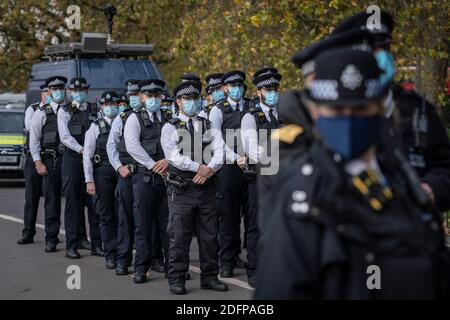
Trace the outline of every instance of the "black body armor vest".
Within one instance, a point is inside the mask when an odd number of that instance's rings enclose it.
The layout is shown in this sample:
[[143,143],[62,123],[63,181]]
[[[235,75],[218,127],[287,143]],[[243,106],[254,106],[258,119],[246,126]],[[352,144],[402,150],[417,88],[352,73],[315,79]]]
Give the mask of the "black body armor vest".
[[[60,145],[60,141],[58,129],[57,118],[57,114],[53,110],[52,106],[49,104],[42,106],[42,110],[45,112],[46,120],[44,126],[42,127],[41,150],[42,151],[48,150],[52,150],[56,152],[59,150]],[[57,110],[59,110],[59,105]]]

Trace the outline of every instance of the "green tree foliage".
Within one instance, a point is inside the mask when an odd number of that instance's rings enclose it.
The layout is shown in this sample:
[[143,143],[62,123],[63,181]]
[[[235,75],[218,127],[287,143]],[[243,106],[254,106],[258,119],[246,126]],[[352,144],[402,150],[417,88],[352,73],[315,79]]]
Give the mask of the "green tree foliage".
[[[450,34],[449,17],[450,0],[435,0],[423,1],[401,0],[363,1],[351,0],[190,0],[177,1],[173,0],[71,1],[67,0],[43,2],[39,0],[0,0],[0,90],[24,91],[26,87],[31,65],[42,57],[44,47],[56,36],[63,41],[79,41],[81,32],[104,32],[105,21],[102,9],[108,2],[116,5],[118,13],[114,20],[113,37],[118,43],[154,43],[156,52],[152,58],[160,67],[170,87],[176,85],[181,74],[188,71],[196,72],[202,77],[211,72],[225,71],[234,68],[243,69],[250,80],[254,71],[265,64],[277,67],[284,76],[283,86],[289,88],[301,86],[299,73],[290,60],[294,52],[329,34],[335,25],[349,15],[365,10],[370,4],[376,4],[382,9],[390,12],[396,17],[396,23],[392,48],[400,71],[397,78],[415,76],[419,90],[426,93],[429,99],[436,101],[444,96]],[[78,4],[81,9],[81,30],[68,31],[64,22],[66,7],[71,4]],[[403,72],[402,67],[418,65],[417,72]]]

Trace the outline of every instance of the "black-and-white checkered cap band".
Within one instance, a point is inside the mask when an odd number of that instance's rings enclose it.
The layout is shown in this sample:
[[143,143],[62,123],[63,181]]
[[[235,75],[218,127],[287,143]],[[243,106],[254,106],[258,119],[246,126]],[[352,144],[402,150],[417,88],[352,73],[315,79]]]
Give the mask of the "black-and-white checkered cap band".
[[[326,101],[334,101],[339,99],[338,80],[314,80],[311,91],[311,96],[316,99]],[[379,79],[369,79],[364,81],[365,87],[364,95],[366,99],[372,99],[380,97],[383,89]]]
[[138,84],[128,83],[127,87],[127,91],[131,92],[135,91],[139,91],[140,89],[139,85]]
[[237,74],[234,74],[225,79],[224,78],[224,83],[233,82],[231,81],[236,81],[238,80],[243,82],[244,80],[242,76],[236,73]]
[[301,68],[301,73],[303,77],[307,76],[309,74],[314,73],[315,69],[315,64],[314,60],[310,60],[303,64]]
[[54,80],[48,83],[48,87],[55,86],[61,86],[65,85],[65,82],[59,79],[54,79]]
[[210,86],[214,86],[220,84],[221,84],[221,79],[219,78],[210,78],[208,84]]
[[80,83],[78,80],[74,83],[76,84],[71,84],[69,85],[69,89],[80,88],[88,88],[88,85],[84,83]]
[[263,87],[274,86],[278,86],[280,82],[279,80],[274,78],[275,77],[271,77],[268,79],[263,80],[256,85],[258,89]]
[[177,97],[179,97],[185,95],[190,95],[195,94],[200,95],[200,91],[195,87],[191,85],[190,86],[183,88],[177,92]]
[[163,87],[154,83],[150,83],[152,84],[146,85],[141,87],[141,92],[153,90],[161,90],[162,92],[163,88]]

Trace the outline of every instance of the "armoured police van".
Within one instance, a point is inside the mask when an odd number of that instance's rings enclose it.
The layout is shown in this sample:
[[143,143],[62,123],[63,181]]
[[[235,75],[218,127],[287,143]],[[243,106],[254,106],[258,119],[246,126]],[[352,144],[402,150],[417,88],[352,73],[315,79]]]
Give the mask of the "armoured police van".
[[153,78],[164,79],[155,63],[150,59],[153,52],[153,44],[113,44],[106,33],[83,33],[81,42],[64,43],[46,47],[42,61],[33,65],[26,95],[26,106],[40,100],[40,86],[48,77],[57,75],[64,76],[69,80],[74,77],[84,77],[90,85],[87,101],[94,103],[103,91],[112,90],[123,93],[125,89],[125,80],[130,79],[146,79]]

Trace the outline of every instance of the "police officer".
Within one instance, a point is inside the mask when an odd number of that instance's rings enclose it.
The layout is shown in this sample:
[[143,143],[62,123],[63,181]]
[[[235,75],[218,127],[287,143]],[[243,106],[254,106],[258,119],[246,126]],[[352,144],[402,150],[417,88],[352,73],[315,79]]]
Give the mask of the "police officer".
[[[239,257],[241,247],[240,234],[240,225],[241,217],[248,209],[248,184],[243,172],[236,163],[244,154],[240,140],[240,124],[243,116],[248,110],[248,101],[243,99],[243,86],[246,76],[242,70],[233,70],[221,75],[219,74],[210,76],[208,85],[217,89],[213,92],[218,100],[209,113],[209,118],[212,128],[222,133],[220,139],[224,149],[226,158],[226,163],[218,174],[219,184],[217,195],[218,210],[220,215],[219,229],[221,278],[232,277],[234,269],[238,260],[242,263]],[[231,135],[232,139],[226,137]]]
[[161,130],[164,123],[168,120],[160,110],[162,91],[165,85],[164,81],[157,79],[142,80],[140,84],[141,96],[141,101],[146,107],[130,115],[125,125],[124,134],[126,149],[133,159],[136,169],[133,178],[135,237],[136,251],[134,267],[135,271],[134,278],[134,283],[141,283],[146,282],[147,278],[146,274],[150,267],[152,247],[151,248],[152,226],[155,216],[159,227],[161,243],[167,258],[167,240],[166,233],[168,214],[166,187],[162,176],[166,172],[168,164],[164,157],[160,142]]
[[[63,157],[62,172],[63,190],[66,200],[65,211],[66,253],[66,257],[72,259],[79,259],[80,255],[77,250],[79,243],[81,240],[82,217],[84,217],[84,207],[86,203],[90,201],[89,196],[84,192],[85,188],[85,182],[83,176],[83,167],[82,158],[85,135],[91,124],[91,119],[88,117],[93,113],[93,108],[91,104],[85,102],[87,94],[88,85],[85,78],[80,77],[71,79],[69,87],[73,101],[65,105],[58,114],[58,130],[61,141],[66,147]],[[93,210],[88,210],[91,244],[91,255],[103,256],[102,247],[99,228],[97,219]]]
[[[194,230],[196,231],[199,244],[201,277],[201,288],[222,291],[226,291],[229,287],[218,280],[218,215],[214,197],[216,192],[214,177],[223,162],[223,153],[222,144],[218,141],[217,136],[211,133],[209,120],[196,116],[202,107],[199,101],[201,90],[201,84],[195,81],[186,81],[178,85],[174,90],[178,105],[181,107],[179,114],[164,125],[161,136],[161,143],[166,157],[169,163],[168,176],[169,185],[167,191],[169,203],[170,219],[167,230],[169,238],[169,270],[168,275],[170,288],[170,292],[174,294],[185,294],[186,273],[189,266],[189,250]],[[203,156],[205,150],[209,145],[214,155],[209,159]],[[177,145],[182,142],[182,146]]]
[[[257,89],[256,93],[260,103],[243,116],[241,125],[242,135],[242,143],[247,157],[243,157],[237,160],[238,165],[247,173],[248,181],[248,196],[249,198],[248,211],[245,216],[246,224],[246,239],[248,258],[248,264],[247,269],[248,281],[251,286],[255,286],[258,251],[259,232],[258,227],[258,206],[257,179],[258,171],[256,165],[261,166],[265,157],[269,158],[271,155],[269,151],[271,147],[269,143],[272,131],[280,127],[281,122],[278,118],[277,106],[279,101],[279,95],[278,91],[281,77],[276,68],[265,67],[258,70],[254,75],[253,82]],[[263,147],[259,144],[263,141]]]
[[[379,66],[382,70],[381,81],[386,84],[391,84],[391,89],[388,96],[384,101],[385,114],[391,121],[393,127],[399,126],[398,137],[403,148],[404,153],[421,178],[421,184],[431,198],[438,210],[445,211],[450,209],[450,198],[448,192],[450,185],[450,142],[444,125],[437,112],[437,108],[416,92],[404,90],[400,85],[392,84],[395,75],[395,61],[390,51],[390,45],[392,41],[391,35],[394,28],[394,22],[392,17],[388,12],[380,11],[380,28],[373,28],[369,29],[375,39],[374,48],[374,53]],[[337,26],[332,33],[339,34],[349,30],[367,28],[367,22],[370,14],[363,12],[346,19]],[[396,118],[401,120],[395,124]],[[392,140],[397,140],[394,136]]]
[[115,196],[115,192],[117,183],[117,175],[108,158],[106,146],[111,127],[112,122],[119,112],[119,98],[115,91],[106,91],[101,94],[100,103],[101,108],[100,117],[92,123],[85,136],[85,140],[83,156],[83,163],[86,185],[86,192],[94,198],[95,212],[98,217],[101,237],[103,243],[104,253],[107,269],[116,269],[117,243],[117,204]]
[[130,108],[129,105],[129,100],[127,95],[125,94],[121,94],[119,97],[118,103],[119,113],[121,113]]
[[128,79],[125,84],[127,87],[127,94],[129,102],[129,107],[119,114],[112,123],[110,132],[107,143],[107,149],[109,161],[118,174],[117,190],[118,212],[118,234],[116,275],[128,275],[128,268],[131,264],[133,259],[133,254],[134,236],[135,230],[133,214],[133,190],[132,175],[134,170],[133,159],[126,150],[124,135],[123,135],[125,124],[129,117],[136,110],[138,110],[144,106],[140,101],[139,92],[140,94],[140,80]]
[[[371,51],[358,50],[347,47],[328,50],[316,57],[315,77],[309,95],[313,103],[312,114],[322,141],[318,140],[303,154],[280,169],[289,173],[284,175],[285,179],[277,184],[270,195],[272,206],[261,209],[272,211],[271,223],[264,228],[263,252],[260,259],[255,298],[261,299],[430,299],[439,297],[440,285],[448,282],[438,270],[442,270],[442,258],[448,260],[438,214],[419,206],[419,198],[413,198],[409,186],[410,181],[402,172],[405,164],[390,156],[390,150],[385,150],[384,141],[377,144],[384,121],[382,100],[387,90],[381,85],[379,68]],[[381,271],[381,290],[372,290],[367,284],[367,267],[377,265]]]
[[52,102],[43,104],[43,106],[34,112],[31,122],[30,135],[30,149],[31,155],[35,164],[37,174],[43,177],[42,191],[44,198],[46,245],[45,252],[55,252],[57,243],[59,242],[58,237],[60,225],[61,205],[61,174],[62,156],[60,152],[60,140],[57,125],[57,115],[61,106],[64,102],[64,92],[67,79],[61,76],[54,76],[46,79],[45,83],[49,90],[49,92]]
[[33,243],[33,239],[36,232],[35,227],[40,198],[42,193],[42,177],[36,172],[34,162],[30,150],[30,131],[32,116],[39,108],[51,102],[51,97],[48,88],[46,84],[42,84],[40,87],[41,91],[41,101],[31,104],[25,111],[24,124],[26,136],[26,140],[24,144],[24,152],[26,156],[26,160],[24,168],[25,188],[24,226],[22,232],[22,236],[17,242],[19,245]]
[[203,111],[205,112],[205,116],[209,119],[209,115],[211,111],[215,104],[219,103],[221,101],[226,100],[226,96],[224,91],[222,87],[221,79],[224,74],[222,73],[213,73],[205,76],[205,81],[207,85],[205,89],[207,95],[206,102],[206,106],[204,106]]

